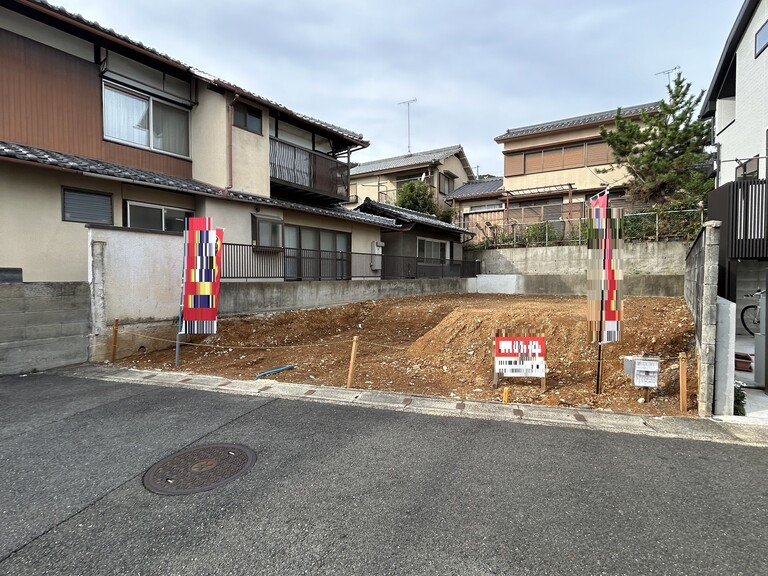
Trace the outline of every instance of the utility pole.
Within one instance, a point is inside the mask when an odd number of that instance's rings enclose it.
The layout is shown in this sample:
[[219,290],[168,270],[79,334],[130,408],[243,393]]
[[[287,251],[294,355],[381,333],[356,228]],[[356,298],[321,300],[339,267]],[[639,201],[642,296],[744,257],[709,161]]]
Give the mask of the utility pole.
[[400,105],[404,104],[407,105],[408,130],[408,153],[411,154],[410,135],[410,104],[417,102],[417,98],[413,98],[413,99],[397,103]]

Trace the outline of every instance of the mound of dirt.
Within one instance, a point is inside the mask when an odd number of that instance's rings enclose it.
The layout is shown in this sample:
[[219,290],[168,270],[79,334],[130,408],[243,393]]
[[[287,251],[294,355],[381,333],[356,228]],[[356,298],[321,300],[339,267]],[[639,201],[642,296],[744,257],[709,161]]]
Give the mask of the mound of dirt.
[[[317,385],[344,386],[348,375],[352,337],[359,336],[353,387],[489,401],[500,400],[502,387],[509,386],[511,402],[569,406],[583,406],[646,414],[679,414],[679,352],[685,352],[693,358],[693,323],[684,301],[678,298],[626,298],[624,304],[625,318],[621,342],[603,346],[601,393],[596,395],[597,345],[591,342],[587,329],[586,298],[462,294],[398,298],[365,302],[336,307],[220,320],[219,334],[197,338],[193,345],[182,347],[180,369],[191,373],[210,374],[236,379],[251,379],[264,370],[291,364],[296,367],[269,378]],[[541,393],[539,379],[499,378],[499,388],[493,388],[493,338],[497,329],[505,329],[509,335],[536,334],[547,338],[547,389]],[[659,387],[651,392],[650,402],[638,402],[644,395],[623,372],[623,355],[651,354],[662,358]],[[121,361],[120,365],[143,369],[174,370],[172,349],[135,356]],[[697,378],[694,362],[689,362],[688,389],[694,392]],[[690,399],[689,409],[695,408],[695,396]]]

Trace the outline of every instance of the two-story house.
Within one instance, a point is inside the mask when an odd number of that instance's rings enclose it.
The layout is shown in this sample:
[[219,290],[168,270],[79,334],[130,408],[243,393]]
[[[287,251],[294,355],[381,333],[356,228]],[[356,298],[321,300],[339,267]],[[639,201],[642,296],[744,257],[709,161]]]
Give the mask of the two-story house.
[[700,117],[713,119],[717,161],[716,189],[709,196],[708,217],[721,222],[720,258],[718,290],[720,295],[736,302],[740,308],[755,301],[743,295],[768,286],[768,197],[766,182],[768,170],[768,102],[765,97],[768,84],[768,0],[745,0],[727,39],[705,98]]
[[3,0],[0,4],[0,206],[0,228],[13,242],[0,258],[3,277],[27,281],[82,281],[89,278],[88,227],[117,227],[151,233],[180,233],[186,216],[213,216],[215,225],[226,228],[225,242],[269,249],[293,250],[291,263],[282,262],[278,279],[339,279],[338,266],[326,274],[311,251],[326,250],[343,254],[368,251],[383,230],[398,229],[393,220],[344,209],[341,204],[349,199],[349,160],[351,152],[369,145],[361,135],[309,117],[202,72],[63,9],[35,0]]
[[426,183],[432,193],[436,206],[444,208],[447,204],[446,199],[454,190],[467,182],[476,178],[461,144],[453,146],[360,163],[352,168],[350,173],[351,189],[350,205],[357,206],[363,203],[366,198],[385,204],[396,204],[397,193],[408,181],[421,181]]
[[[566,220],[577,219],[585,214],[585,200],[610,185],[612,189],[613,205],[622,206],[622,185],[628,176],[624,169],[612,169],[613,156],[607,144],[600,136],[601,126],[609,129],[615,124],[616,109],[511,129],[494,139],[503,146],[504,166],[504,181],[506,218],[522,223],[561,219]],[[631,119],[639,118],[642,110],[652,112],[658,109],[658,102],[621,108],[623,117]],[[461,210],[469,211],[469,204]]]

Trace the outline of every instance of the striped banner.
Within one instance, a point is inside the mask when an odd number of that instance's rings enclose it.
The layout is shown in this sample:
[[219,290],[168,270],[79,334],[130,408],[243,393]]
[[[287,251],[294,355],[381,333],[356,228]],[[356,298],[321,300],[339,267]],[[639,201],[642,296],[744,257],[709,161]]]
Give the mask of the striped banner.
[[187,218],[185,230],[185,270],[182,300],[182,316],[179,328],[179,334],[211,334],[217,332],[217,317],[222,257],[223,229],[213,229],[211,218],[201,217]]
[[623,310],[622,292],[621,287],[623,275],[619,262],[619,257],[622,241],[622,208],[612,209],[608,206],[608,191],[598,195],[590,200],[590,222],[588,234],[588,322],[593,341],[608,343],[620,341]]

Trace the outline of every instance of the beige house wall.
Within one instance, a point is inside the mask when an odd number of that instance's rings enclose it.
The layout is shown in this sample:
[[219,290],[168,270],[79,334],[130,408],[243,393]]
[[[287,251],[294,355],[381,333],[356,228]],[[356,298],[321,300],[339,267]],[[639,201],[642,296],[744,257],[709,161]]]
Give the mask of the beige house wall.
[[207,89],[203,83],[198,82],[197,91],[198,105],[193,109],[191,119],[190,144],[191,155],[193,160],[192,169],[192,175],[194,179],[222,188],[227,186],[227,144],[228,110],[227,102],[224,95]]
[[[601,188],[607,185],[619,185],[625,182],[628,176],[626,169],[612,169],[610,164],[585,167],[562,169],[516,176],[510,176],[504,175],[504,189],[509,190],[516,190],[542,187],[573,183],[575,189],[587,191]],[[503,143],[503,153],[514,153],[561,146],[595,139],[600,137],[600,126],[586,126],[568,130],[532,135],[528,137],[521,137]],[[609,122],[602,125],[609,129],[613,128],[615,122]],[[606,169],[611,171],[604,173],[599,172]],[[563,202],[568,202],[566,196]]]
[[[262,114],[262,134],[256,134],[240,128],[232,127],[233,181],[233,189],[237,191],[255,194],[270,197],[270,164],[269,159],[270,141],[266,131],[269,117],[269,110],[260,107]],[[255,108],[258,107],[247,104]]]

